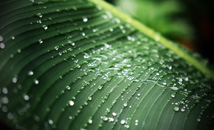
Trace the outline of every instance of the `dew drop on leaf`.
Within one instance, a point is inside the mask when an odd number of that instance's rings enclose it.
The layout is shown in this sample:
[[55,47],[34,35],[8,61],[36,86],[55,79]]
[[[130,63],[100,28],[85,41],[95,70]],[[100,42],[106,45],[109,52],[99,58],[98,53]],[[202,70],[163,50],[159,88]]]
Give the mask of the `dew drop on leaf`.
[[43,43],[42,39],[39,39],[39,43],[42,44]]
[[5,86],[2,90],[3,95],[4,94],[7,94],[8,92],[8,90]]
[[179,90],[178,89],[177,87],[171,87],[169,88],[175,91]]
[[53,120],[50,119],[48,122],[51,126],[53,124]]
[[179,107],[175,106],[177,107],[174,107],[174,111],[179,111]]
[[126,107],[127,107],[127,103],[124,103],[123,106]]
[[48,26],[46,25],[42,25],[43,29],[46,30],[48,29]]
[[122,121],[119,123],[124,124],[127,122],[125,120],[120,120]]
[[14,77],[12,80],[13,83],[17,83],[17,77]]
[[83,18],[83,22],[87,22],[88,20],[88,18]]
[[111,114],[114,116],[118,115],[114,112]]
[[35,84],[39,84],[39,80],[35,79],[34,82]]
[[1,99],[3,104],[8,104],[9,103],[9,99],[6,97],[2,97],[2,99]]
[[31,76],[35,73],[33,71],[29,71],[28,74],[30,76]]
[[24,95],[24,100],[28,101],[29,100],[29,96],[28,95]]
[[69,103],[70,106],[73,106],[74,105],[74,101],[70,100]]
[[0,41],[3,41],[3,36],[0,36]]
[[0,43],[0,48],[3,49],[5,48],[5,44],[4,43]]
[[11,36],[11,39],[14,40],[15,40],[15,36]]
[[92,124],[93,120],[91,119],[89,119],[88,122],[90,124]]

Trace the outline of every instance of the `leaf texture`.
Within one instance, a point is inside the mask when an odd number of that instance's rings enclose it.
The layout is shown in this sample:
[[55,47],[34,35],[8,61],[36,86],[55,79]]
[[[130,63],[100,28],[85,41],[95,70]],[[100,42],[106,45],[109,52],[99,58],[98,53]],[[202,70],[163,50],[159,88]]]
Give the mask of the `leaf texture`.
[[189,61],[184,59],[175,52],[162,44],[156,39],[151,38],[119,17],[111,13],[111,10],[104,9],[95,2],[84,0],[67,0],[63,1],[57,0],[48,1],[10,0],[0,2],[0,90],[0,118],[14,129],[49,129],[70,130],[87,129],[92,130],[101,129],[108,130],[112,129],[151,130],[193,130],[210,129],[213,124],[213,79],[199,70]]

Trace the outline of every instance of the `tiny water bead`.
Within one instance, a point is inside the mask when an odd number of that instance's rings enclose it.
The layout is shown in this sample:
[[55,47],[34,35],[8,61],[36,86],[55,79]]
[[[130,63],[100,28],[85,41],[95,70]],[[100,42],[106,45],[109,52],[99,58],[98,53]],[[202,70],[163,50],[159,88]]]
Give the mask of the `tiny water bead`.
[[0,41],[3,41],[3,36],[0,35]]
[[5,86],[2,90],[3,95],[4,94],[7,94],[8,92],[8,90]]
[[114,112],[111,114],[114,116],[118,115]]
[[35,84],[39,84],[39,80],[35,79],[34,82]]
[[169,88],[175,91],[179,90],[178,89],[177,87],[171,87]]
[[43,43],[42,39],[39,39],[39,43],[42,44]]
[[24,95],[24,100],[28,101],[29,100],[29,96],[28,95]]
[[74,101],[70,100],[69,103],[70,106],[74,106]]
[[48,122],[51,126],[53,124],[53,120],[50,119]]
[[88,20],[88,18],[83,18],[83,22],[87,22]]
[[174,107],[174,111],[179,111],[179,107],[175,106],[177,107]]
[[14,40],[15,40],[15,36],[11,36],[11,39]]
[[4,43],[0,43],[0,48],[3,49],[5,48],[5,44]]
[[30,76],[34,75],[34,72],[33,71],[29,71],[28,74]]
[[12,80],[13,83],[17,83],[17,77],[14,77]]
[[119,123],[124,124],[127,122],[125,120],[120,120],[122,121]]
[[48,29],[48,26],[46,25],[42,25],[43,29],[46,30]]
[[92,124],[93,120],[91,119],[89,119],[88,122],[90,124]]
[[1,99],[3,104],[8,104],[9,102],[9,101],[8,97],[2,97],[2,99]]

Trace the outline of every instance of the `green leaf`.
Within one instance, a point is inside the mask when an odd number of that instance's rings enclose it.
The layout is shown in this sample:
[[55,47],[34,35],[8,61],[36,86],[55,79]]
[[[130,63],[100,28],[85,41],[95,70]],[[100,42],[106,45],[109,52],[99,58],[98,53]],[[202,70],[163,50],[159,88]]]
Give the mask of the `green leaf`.
[[58,129],[62,130],[67,129],[87,129],[91,130],[102,129],[136,129],[155,130],[208,129],[212,127],[213,119],[213,84],[214,74],[198,58],[191,56],[193,53],[186,50],[166,39],[141,23],[122,13],[112,6],[100,0],[51,0],[32,1],[26,0],[5,0],[0,3],[0,90],[0,119],[14,129]]

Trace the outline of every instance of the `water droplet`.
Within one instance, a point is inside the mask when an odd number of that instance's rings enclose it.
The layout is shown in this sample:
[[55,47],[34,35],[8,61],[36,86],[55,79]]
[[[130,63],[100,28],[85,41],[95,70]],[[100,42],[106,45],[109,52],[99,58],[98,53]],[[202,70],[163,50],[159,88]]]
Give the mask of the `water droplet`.
[[104,117],[100,117],[105,121],[107,121],[109,119],[105,116]]
[[30,76],[31,76],[35,73],[33,71],[29,71],[28,74]]
[[2,88],[2,90],[3,94],[7,94],[8,93],[8,89],[6,87]]
[[41,18],[43,17],[41,13],[37,13],[37,15],[40,19]]
[[171,87],[169,88],[175,91],[179,90],[178,89],[177,87]]
[[175,106],[177,107],[174,107],[174,111],[179,111],[179,107]]
[[69,103],[70,106],[73,106],[74,105],[74,101],[70,100]]
[[73,43],[71,43],[72,46],[76,46],[75,45],[74,41]]
[[3,49],[5,48],[5,44],[4,43],[0,43],[0,48]]
[[3,36],[0,36],[0,41],[3,41]]
[[113,122],[114,120],[114,118],[110,117],[109,120],[109,122]]
[[20,53],[21,53],[21,49],[18,49],[17,52]]
[[122,121],[119,123],[124,124],[127,122],[125,120],[120,120]]
[[93,120],[91,119],[89,119],[88,122],[90,124],[92,124]]
[[128,124],[123,126],[126,128],[129,128],[129,125]]
[[138,93],[137,96],[140,96],[142,94]]
[[88,97],[88,100],[91,101],[92,99],[92,97]]
[[14,40],[15,40],[15,36],[11,36],[11,39]]
[[127,103],[124,103],[123,106],[126,107],[127,107]]
[[70,116],[69,115],[69,119],[72,119],[74,117]]
[[185,109],[183,108],[180,110],[183,112],[185,112]]
[[34,82],[35,84],[39,84],[39,80],[35,79]]
[[50,119],[48,122],[51,126],[53,124],[53,120]]
[[4,104],[8,104],[9,103],[9,99],[6,97],[2,97],[2,103]]
[[17,78],[15,76],[12,80],[13,83],[17,83]]
[[88,18],[83,18],[83,22],[87,22],[88,20]]
[[44,42],[40,39],[39,38],[39,43],[42,44]]
[[171,94],[171,97],[174,98],[175,96],[175,94]]
[[83,32],[82,35],[83,36],[87,35]]
[[86,58],[86,59],[90,57],[87,53],[85,53],[84,58]]
[[201,120],[202,119],[198,118],[197,121],[200,122]]
[[42,25],[43,29],[46,30],[48,29],[48,26],[46,25]]
[[118,115],[114,112],[111,114],[114,116]]
[[24,100],[28,101],[29,100],[29,96],[28,95],[24,95]]

